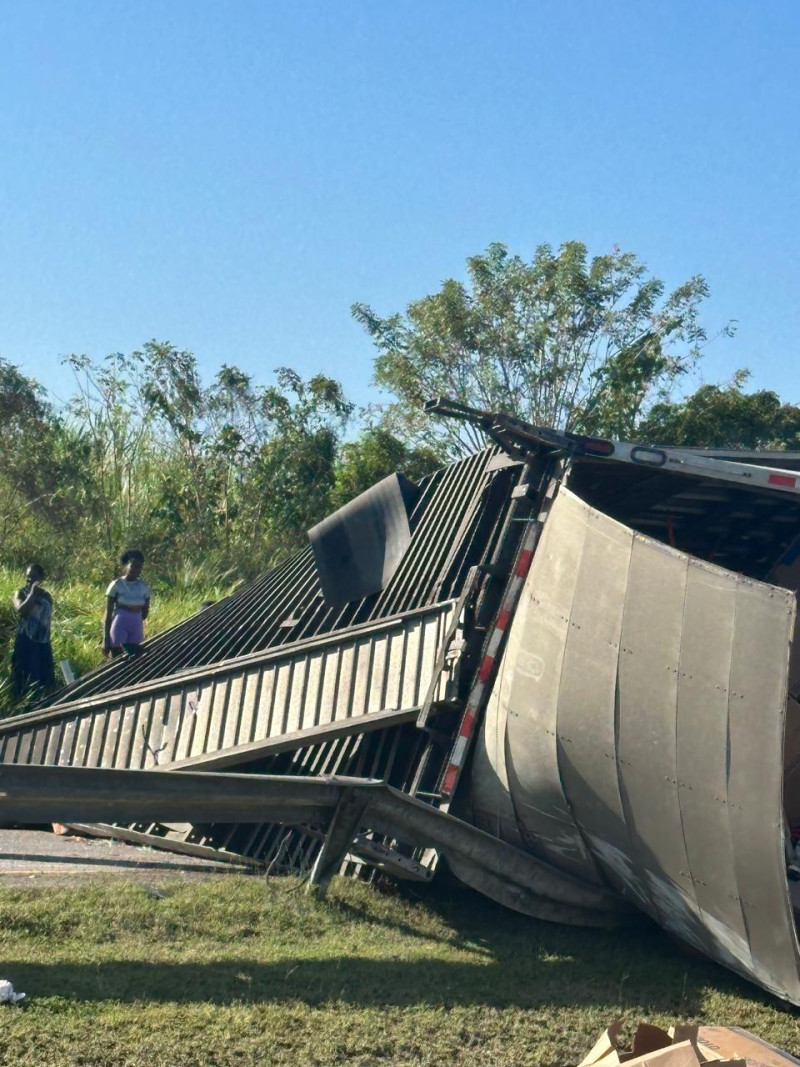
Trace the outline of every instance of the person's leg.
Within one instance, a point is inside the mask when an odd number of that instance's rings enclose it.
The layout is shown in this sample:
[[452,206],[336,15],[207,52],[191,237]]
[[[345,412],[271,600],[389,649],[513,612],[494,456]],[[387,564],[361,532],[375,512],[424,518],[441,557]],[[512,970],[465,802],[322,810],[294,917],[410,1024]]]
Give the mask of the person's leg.
[[28,641],[24,634],[17,634],[11,660],[12,676],[12,687],[15,697],[19,698],[23,697],[30,681],[28,673],[28,667],[26,654]]
[[55,686],[55,675],[52,649],[49,642],[43,643],[38,643],[35,652],[35,671],[34,682],[44,691],[51,689]]
[[141,650],[141,645],[144,639],[142,615],[119,608],[112,621],[110,632],[112,647],[112,655],[124,652],[130,655],[137,655]]
[[127,640],[124,644],[125,651],[132,656],[139,656],[143,650],[142,646],[144,639],[144,633],[143,620],[141,614],[135,613],[131,613],[131,617],[128,626],[128,636]]
[[118,656],[127,632],[124,618],[122,612],[117,609],[114,613],[114,617],[111,621],[111,626],[109,632],[109,639],[111,642],[110,654]]
[[42,667],[41,653],[42,647],[40,643],[33,641],[25,635],[21,633],[17,635],[12,656],[12,681],[15,694],[20,699],[31,694],[32,690],[40,688]]

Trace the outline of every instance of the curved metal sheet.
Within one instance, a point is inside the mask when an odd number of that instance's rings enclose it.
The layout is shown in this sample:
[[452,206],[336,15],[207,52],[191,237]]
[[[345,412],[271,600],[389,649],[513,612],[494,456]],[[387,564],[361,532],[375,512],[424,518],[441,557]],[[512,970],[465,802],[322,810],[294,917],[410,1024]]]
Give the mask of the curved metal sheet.
[[503,672],[480,737],[470,783],[476,819],[494,818],[504,837],[514,835],[506,824],[512,810],[525,845],[572,875],[583,861],[585,880],[594,880],[598,867],[605,879],[676,935],[782,997],[800,1005],[800,953],[785,868],[784,846],[783,769],[789,658],[796,606],[791,592],[749,580],[636,534],[561,489],[551,508],[509,637]]
[[678,680],[688,557],[648,539],[638,537],[634,541],[626,593],[619,673],[619,718],[617,754],[620,784],[626,807],[626,819],[631,836],[634,861],[640,869],[651,913],[665,928],[701,950],[706,949],[685,848],[677,776],[676,728]]
[[474,823],[482,829],[517,847],[524,847],[509,788],[506,760],[506,736],[508,701],[508,687],[511,673],[505,669],[510,657],[505,656],[501,662],[496,682],[489,699],[473,758],[471,801]]
[[631,860],[630,836],[625,821],[616,760],[617,680],[627,580],[630,566],[633,536],[629,529],[604,521],[604,517],[577,499],[567,501],[571,522],[579,522],[583,528],[583,549],[571,611],[558,697],[558,740],[560,768],[565,795],[591,851],[609,883],[643,906],[646,900],[635,865]]
[[753,961],[752,977],[771,991],[800,1003],[800,956],[786,874],[782,777],[787,697],[786,667],[794,619],[794,594],[744,579],[737,584],[732,665],[729,692],[729,749],[728,804],[738,896],[743,909]]
[[408,517],[409,506],[418,493],[418,488],[404,476],[396,473],[388,476],[349,502],[308,531],[320,583],[326,604],[335,608],[380,591],[389,582],[410,543],[411,535]]
[[583,506],[573,495],[555,503],[560,511],[569,510],[562,523],[547,519],[517,611],[505,657],[507,664],[507,735],[506,764],[510,795],[516,812],[521,835],[530,849],[567,872],[592,881],[601,880],[565,797],[562,784],[557,737],[558,699],[567,637],[586,531],[580,513]]
[[728,696],[732,661],[737,582],[735,576],[693,558],[688,564],[683,615],[683,626],[677,696],[676,756],[686,850],[701,921],[715,943],[720,960],[729,952],[729,966],[748,970],[753,966],[742,905],[730,888],[737,883],[728,806]]

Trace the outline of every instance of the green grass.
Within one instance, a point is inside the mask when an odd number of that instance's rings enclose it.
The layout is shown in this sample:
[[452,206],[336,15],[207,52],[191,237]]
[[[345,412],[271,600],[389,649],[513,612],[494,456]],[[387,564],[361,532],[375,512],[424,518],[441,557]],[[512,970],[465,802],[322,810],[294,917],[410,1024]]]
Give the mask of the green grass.
[[[52,630],[52,639],[57,679],[61,679],[58,663],[66,658],[80,675],[102,663],[102,618],[105,608],[105,586],[79,580],[52,582],[48,580],[45,585],[54,597],[55,607]],[[146,633],[149,638],[194,614],[205,599],[219,599],[230,591],[228,575],[204,577],[202,569],[198,568],[179,575],[171,586],[161,583],[154,583],[151,613],[146,624]],[[10,658],[16,630],[16,617],[12,604],[14,593],[25,583],[22,574],[0,566],[0,717],[15,709],[8,682],[10,671]]]
[[261,1064],[298,1065],[564,1065],[577,1063],[610,1019],[646,1020],[666,1026],[677,1020],[740,1025],[796,1054],[800,1051],[800,1015],[708,961],[685,955],[657,929],[607,933],[544,924],[510,913],[477,896],[427,892],[416,900],[352,882],[335,881],[328,901],[317,900],[292,881],[231,875],[210,882],[164,886],[158,893],[133,884],[108,884],[75,889],[0,890],[0,974],[30,995],[24,1007],[0,1006],[0,1065],[120,1065],[148,1067]]

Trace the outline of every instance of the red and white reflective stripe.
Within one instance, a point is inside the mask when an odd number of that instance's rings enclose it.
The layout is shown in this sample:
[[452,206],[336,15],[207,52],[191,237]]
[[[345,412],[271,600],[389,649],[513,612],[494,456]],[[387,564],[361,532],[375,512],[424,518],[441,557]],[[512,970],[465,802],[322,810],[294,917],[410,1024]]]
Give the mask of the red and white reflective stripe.
[[482,707],[486,688],[492,677],[500,645],[513,617],[525,579],[530,568],[540,527],[539,522],[531,522],[525,536],[493,628],[486,645],[475,682],[471,690],[450,759],[444,774],[441,792],[447,798],[452,796]]

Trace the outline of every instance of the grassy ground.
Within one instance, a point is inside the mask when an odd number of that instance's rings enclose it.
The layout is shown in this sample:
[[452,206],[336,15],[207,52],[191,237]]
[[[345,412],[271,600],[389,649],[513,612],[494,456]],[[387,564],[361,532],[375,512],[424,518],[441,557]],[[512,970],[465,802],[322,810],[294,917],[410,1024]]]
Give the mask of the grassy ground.
[[[85,581],[76,580],[62,583],[46,582],[45,586],[54,597],[55,605],[52,633],[54,655],[56,663],[67,658],[78,673],[83,673],[103,662],[101,645],[102,631],[102,617],[105,607],[104,588]],[[168,588],[155,584],[151,612],[146,624],[146,634],[150,637],[194,614],[205,599],[218,599],[230,590],[203,579],[202,570],[185,575],[185,580]],[[10,660],[16,628],[16,618],[12,605],[13,596],[24,582],[23,575],[0,566],[0,717],[15,709],[9,686]],[[57,678],[62,678],[56,665]]]
[[685,955],[658,930],[608,934],[544,924],[513,914],[473,895],[410,899],[351,882],[336,881],[327,901],[318,901],[293,882],[231,875],[214,881],[153,889],[117,884],[70,890],[0,890],[0,974],[30,995],[24,1007],[0,1006],[0,1063],[4,1065],[119,1065],[148,1067],[265,1064],[292,1065],[563,1065],[577,1063],[612,1018],[668,1024],[678,1020],[741,1025],[794,1053],[800,1052],[800,1014],[708,962]]

